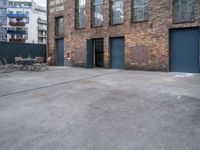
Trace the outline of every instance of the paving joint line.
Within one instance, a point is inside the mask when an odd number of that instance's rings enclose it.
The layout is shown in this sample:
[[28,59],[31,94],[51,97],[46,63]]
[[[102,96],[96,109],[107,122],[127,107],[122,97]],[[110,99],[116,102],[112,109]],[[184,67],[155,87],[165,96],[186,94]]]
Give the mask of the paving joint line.
[[69,81],[58,83],[50,85],[44,86],[39,87],[26,90],[16,92],[2,95],[0,95],[0,98],[14,95],[22,93],[30,92],[31,91],[35,91],[40,89],[51,88],[49,87],[54,87],[62,85],[64,85],[74,82],[78,82],[84,80],[92,79],[108,75],[113,74],[120,72],[122,71],[120,70],[121,71],[117,71],[109,73],[102,74],[89,77],[80,79],[77,79]]

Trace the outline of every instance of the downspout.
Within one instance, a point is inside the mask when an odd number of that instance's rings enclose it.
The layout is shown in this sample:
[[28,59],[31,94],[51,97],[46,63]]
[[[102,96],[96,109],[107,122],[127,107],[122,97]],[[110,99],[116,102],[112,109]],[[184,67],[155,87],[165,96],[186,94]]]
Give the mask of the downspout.
[[47,15],[47,37],[46,50],[46,58],[50,57],[49,56],[48,52],[49,48],[49,6],[48,2],[49,0],[46,1]]

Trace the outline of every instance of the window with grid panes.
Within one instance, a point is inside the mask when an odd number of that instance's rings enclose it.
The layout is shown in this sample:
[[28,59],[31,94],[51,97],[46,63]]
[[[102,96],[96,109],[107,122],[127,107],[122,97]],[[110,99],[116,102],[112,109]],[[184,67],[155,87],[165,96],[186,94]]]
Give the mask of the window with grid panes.
[[124,0],[112,0],[110,1],[111,5],[110,18],[111,20],[110,21],[111,25],[120,24],[122,24],[124,21]]
[[63,17],[58,17],[60,18],[56,18],[56,27],[55,31],[57,32],[55,32],[56,36],[63,36],[64,34],[64,24]]
[[86,0],[76,0],[76,16],[75,14],[76,20],[76,28],[78,29],[85,28],[86,22],[85,23],[86,17]]
[[133,21],[137,22],[138,21],[147,21],[149,17],[148,14],[148,0],[133,0],[133,6],[132,10],[133,14],[132,17],[133,15]]
[[103,24],[103,0],[92,0],[92,26],[96,27],[104,25]]
[[175,23],[184,22],[196,21],[195,20],[195,10],[196,0],[173,0],[173,19]]

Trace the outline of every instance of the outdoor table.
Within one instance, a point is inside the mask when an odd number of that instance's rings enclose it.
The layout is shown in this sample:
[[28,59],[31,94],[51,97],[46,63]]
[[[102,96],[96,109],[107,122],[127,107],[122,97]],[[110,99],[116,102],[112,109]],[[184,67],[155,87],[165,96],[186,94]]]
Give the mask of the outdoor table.
[[29,71],[32,69],[32,65],[36,63],[36,59],[32,58],[23,58],[22,60],[21,58],[22,68],[26,68],[28,72]]

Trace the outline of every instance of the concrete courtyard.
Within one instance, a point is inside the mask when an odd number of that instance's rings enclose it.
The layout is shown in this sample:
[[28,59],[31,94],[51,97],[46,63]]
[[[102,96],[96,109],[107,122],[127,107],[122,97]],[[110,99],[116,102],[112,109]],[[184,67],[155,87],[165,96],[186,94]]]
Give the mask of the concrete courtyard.
[[0,74],[0,150],[200,150],[200,75],[175,73],[128,71],[104,69],[95,69],[73,68],[51,68],[50,70],[41,72],[17,72],[4,74]]

